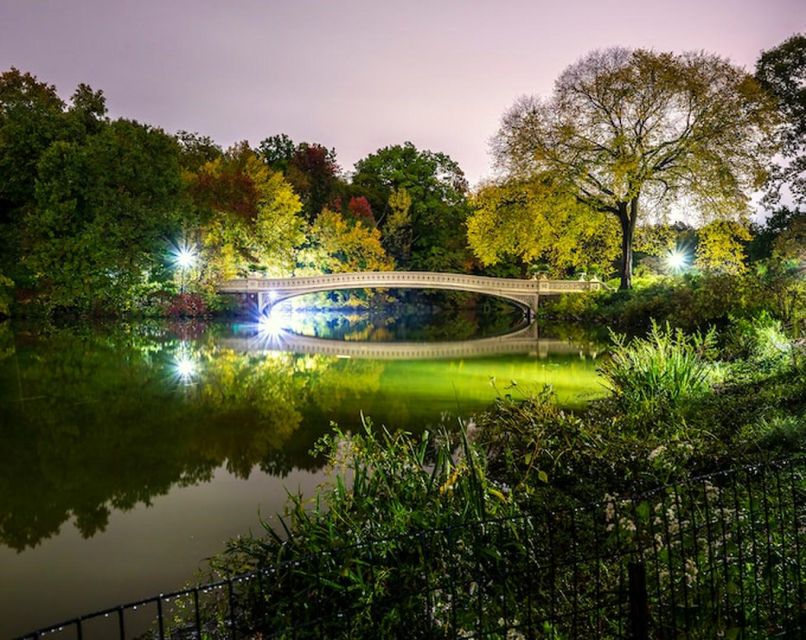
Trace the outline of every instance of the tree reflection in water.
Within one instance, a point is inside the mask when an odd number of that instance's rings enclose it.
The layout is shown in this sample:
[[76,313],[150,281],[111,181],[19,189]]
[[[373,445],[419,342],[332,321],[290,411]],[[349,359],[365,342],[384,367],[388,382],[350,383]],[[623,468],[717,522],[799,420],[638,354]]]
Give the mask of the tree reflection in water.
[[[284,352],[238,350],[225,346],[235,328],[223,323],[173,325],[149,323],[31,329],[0,324],[0,420],[3,444],[0,454],[0,544],[20,551],[54,535],[69,518],[85,538],[105,529],[112,510],[128,510],[180,486],[208,482],[219,466],[244,479],[256,468],[281,478],[295,468],[314,470],[320,465],[308,452],[334,420],[346,428],[357,426],[361,410],[378,424],[410,429],[424,428],[451,415],[467,415],[488,403],[496,394],[489,377],[538,384],[553,382],[561,398],[571,399],[598,390],[593,360],[570,356],[538,362],[528,356],[439,361],[350,360],[327,356]],[[360,315],[351,322],[356,331],[351,336],[343,318],[334,320],[337,337],[347,340],[395,335],[395,328]],[[419,335],[433,334],[426,326]]]

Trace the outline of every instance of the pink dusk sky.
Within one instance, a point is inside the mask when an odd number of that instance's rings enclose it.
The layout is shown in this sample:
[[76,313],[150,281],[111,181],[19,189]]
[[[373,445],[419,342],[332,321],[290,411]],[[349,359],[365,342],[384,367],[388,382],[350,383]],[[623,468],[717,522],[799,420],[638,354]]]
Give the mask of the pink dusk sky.
[[284,131],[296,141],[318,142],[336,149],[341,167],[349,171],[355,161],[380,147],[409,140],[420,147],[445,152],[458,161],[473,184],[491,173],[488,145],[503,112],[520,94],[550,94],[555,78],[567,66],[592,49],[615,45],[677,51],[705,49],[752,70],[760,51],[774,46],[794,33],[806,30],[806,3],[801,0],[651,0],[457,1],[321,1],[59,0],[0,0],[0,70],[15,66],[53,84],[67,98],[81,81],[104,91],[111,116],[133,118],[174,132],[181,129],[208,134],[224,147],[244,138],[254,145],[267,136]]

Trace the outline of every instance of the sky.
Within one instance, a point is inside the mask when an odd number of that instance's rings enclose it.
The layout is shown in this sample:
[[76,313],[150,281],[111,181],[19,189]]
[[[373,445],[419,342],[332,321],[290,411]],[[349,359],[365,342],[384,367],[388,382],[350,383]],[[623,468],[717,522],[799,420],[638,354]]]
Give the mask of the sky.
[[801,0],[489,0],[208,0],[0,0],[0,71],[14,66],[56,86],[61,96],[67,99],[80,81],[104,92],[111,117],[129,117],[171,131],[186,130],[208,135],[224,147],[244,139],[256,146],[264,137],[283,132],[296,141],[317,142],[336,149],[340,166],[349,171],[357,160],[384,146],[410,141],[418,147],[445,152],[457,161],[473,184],[492,173],[489,145],[503,114],[519,95],[548,95],[561,71],[591,50],[615,45],[669,51],[702,50],[716,52],[751,71],[761,50],[771,48],[793,34],[806,29],[806,3]]

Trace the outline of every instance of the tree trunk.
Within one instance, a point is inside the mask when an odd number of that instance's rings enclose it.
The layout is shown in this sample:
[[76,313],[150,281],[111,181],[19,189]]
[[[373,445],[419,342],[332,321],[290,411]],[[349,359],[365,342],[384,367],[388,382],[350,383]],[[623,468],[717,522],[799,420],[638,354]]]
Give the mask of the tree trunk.
[[621,280],[620,285],[620,289],[625,290],[632,288],[633,248],[633,240],[636,222],[638,215],[638,198],[636,197],[629,202],[619,203],[618,207],[619,211],[618,215],[622,231],[622,254],[620,276]]

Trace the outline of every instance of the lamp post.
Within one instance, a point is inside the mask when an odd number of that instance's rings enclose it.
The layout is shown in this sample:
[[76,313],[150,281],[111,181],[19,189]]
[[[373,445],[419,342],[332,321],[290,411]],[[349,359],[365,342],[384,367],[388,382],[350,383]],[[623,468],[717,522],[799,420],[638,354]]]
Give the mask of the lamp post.
[[186,271],[195,265],[197,258],[196,250],[193,246],[183,243],[173,249],[173,264],[178,267],[180,271],[180,293],[184,293],[185,287]]
[[689,257],[687,253],[679,248],[675,248],[666,255],[665,262],[669,270],[674,273],[680,273],[689,265]]

